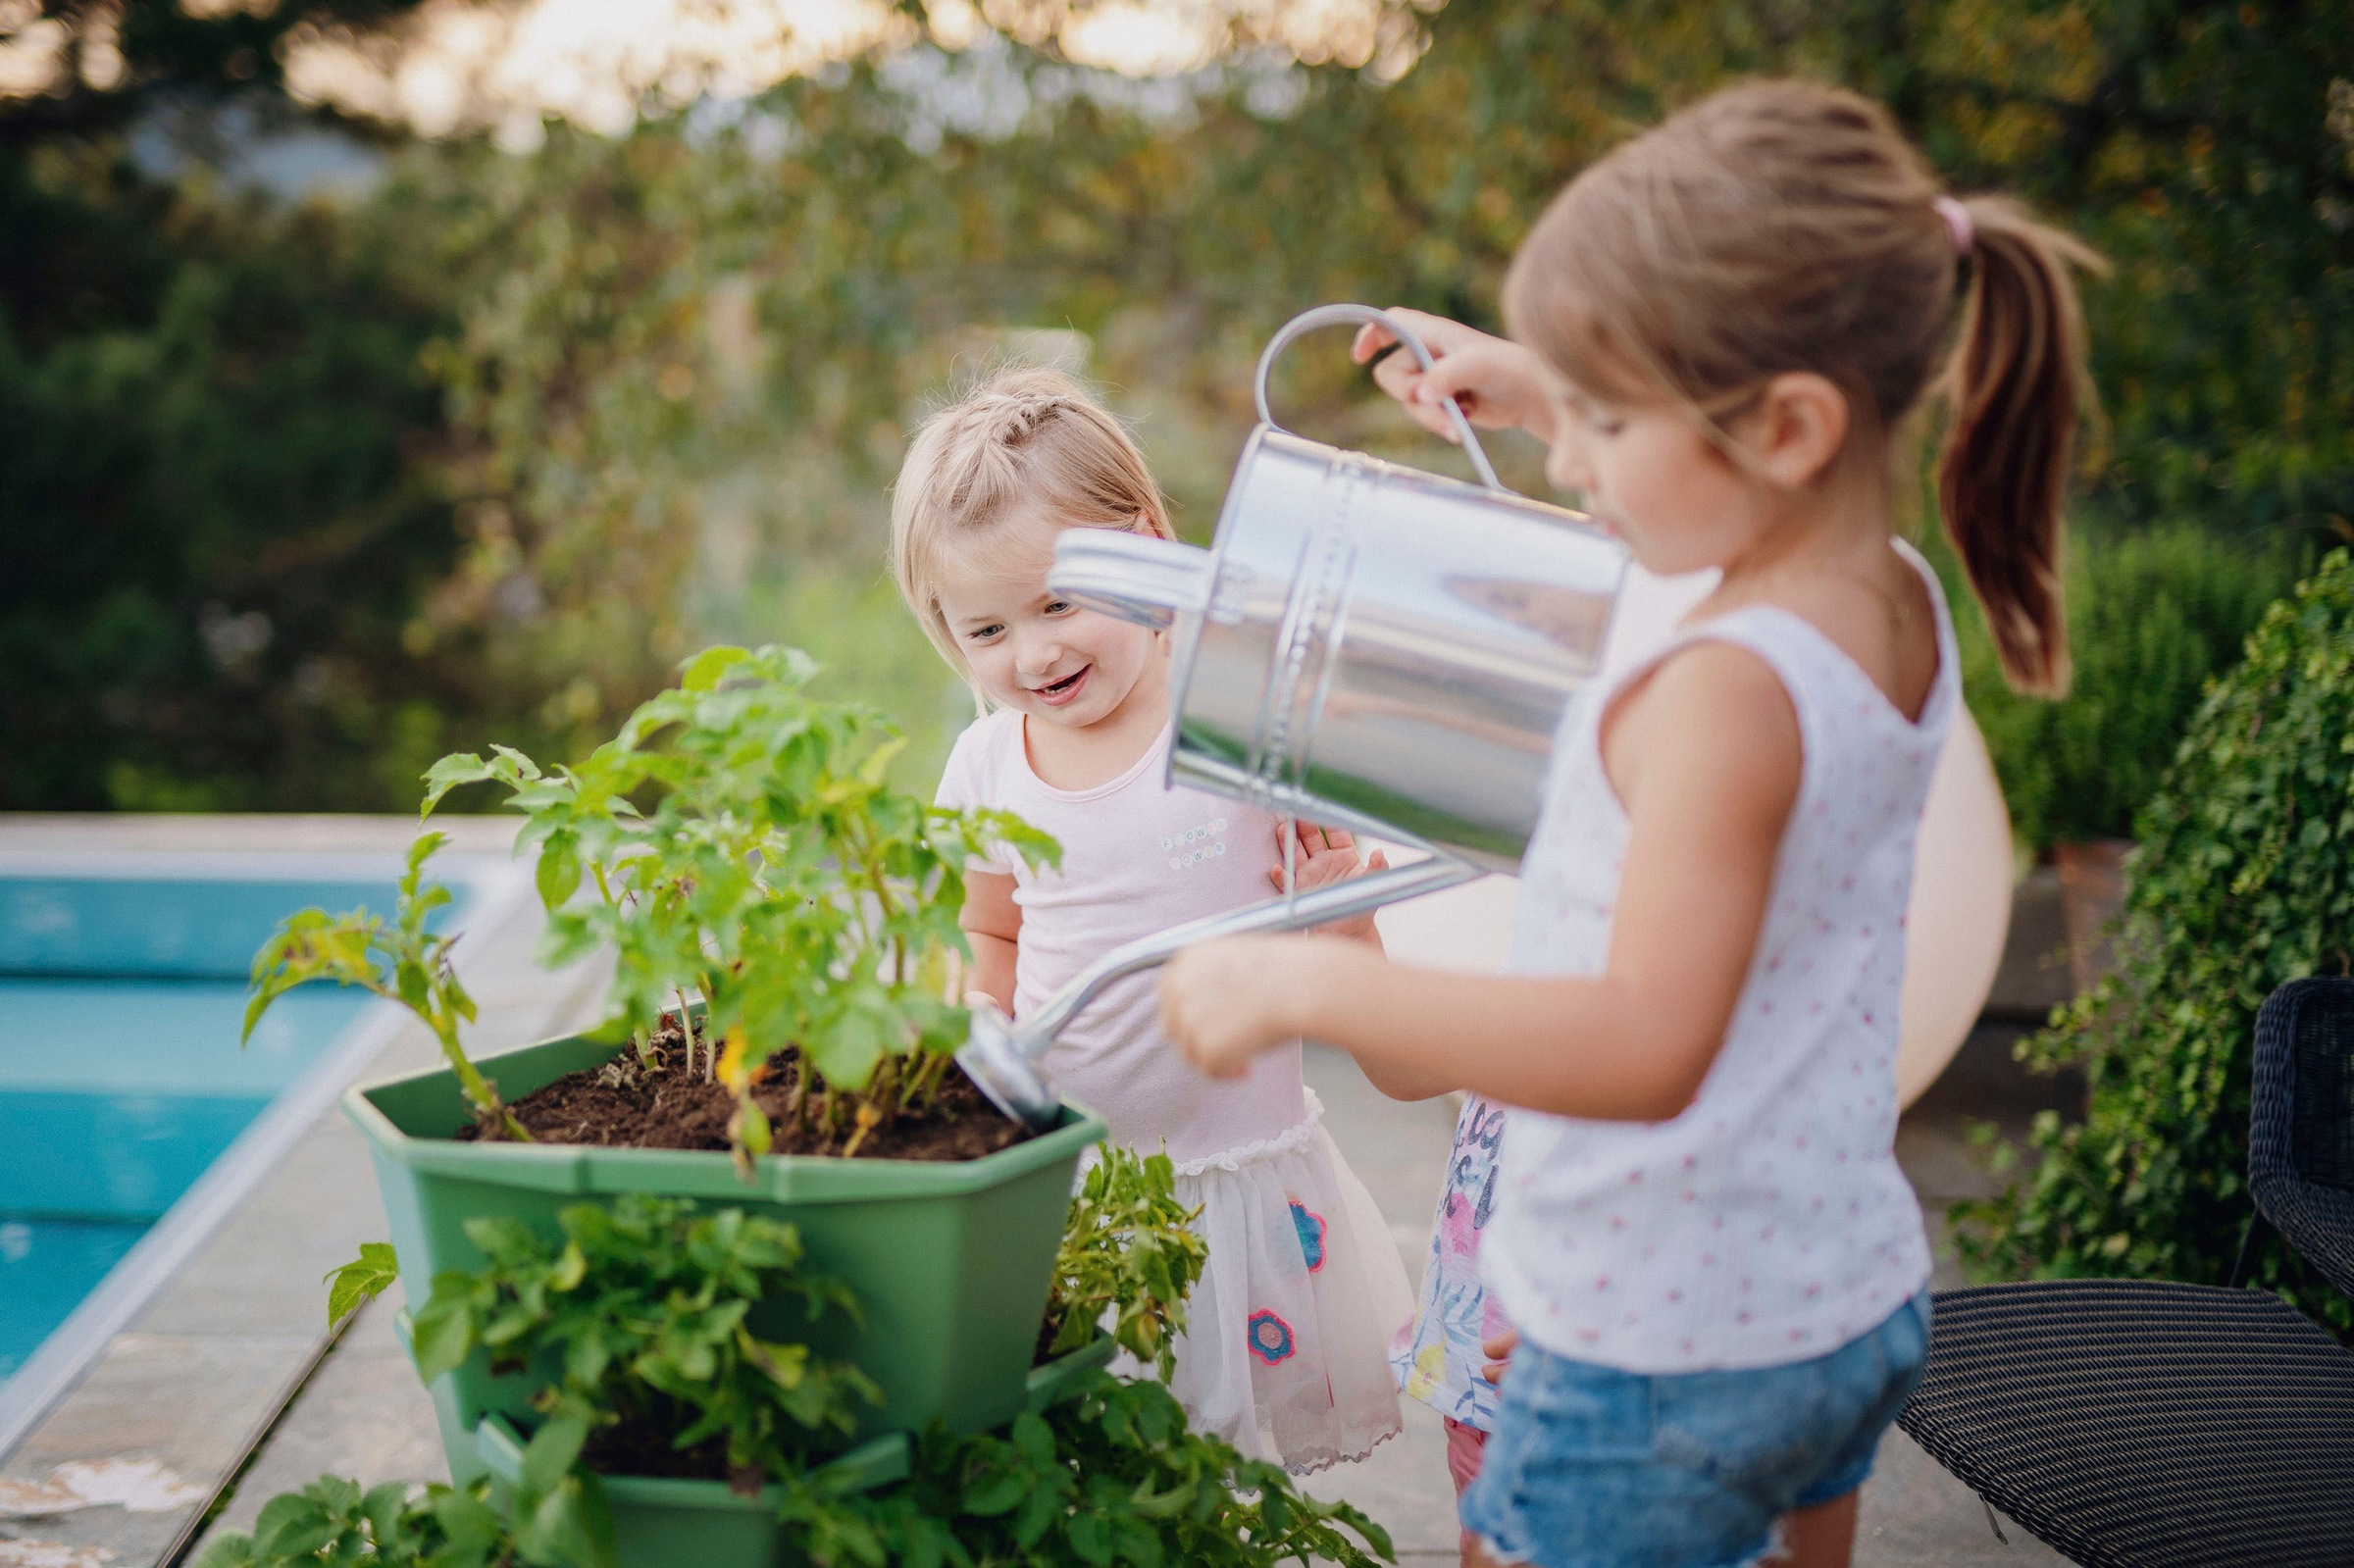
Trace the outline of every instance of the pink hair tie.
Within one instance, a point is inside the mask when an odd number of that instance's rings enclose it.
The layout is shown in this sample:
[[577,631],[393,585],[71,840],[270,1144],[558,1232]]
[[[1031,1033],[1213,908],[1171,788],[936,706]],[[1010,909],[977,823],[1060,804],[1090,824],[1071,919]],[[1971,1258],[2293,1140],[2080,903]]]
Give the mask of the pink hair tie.
[[1956,255],[1968,255],[1974,245],[1974,226],[1970,214],[1961,201],[1951,196],[1942,195],[1934,199],[1933,207],[1948,228]]

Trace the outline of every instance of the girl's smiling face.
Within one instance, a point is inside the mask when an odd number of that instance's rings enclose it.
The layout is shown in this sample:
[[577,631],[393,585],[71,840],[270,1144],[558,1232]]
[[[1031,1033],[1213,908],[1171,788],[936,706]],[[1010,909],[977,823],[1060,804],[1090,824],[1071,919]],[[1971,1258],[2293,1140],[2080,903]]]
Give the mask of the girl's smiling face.
[[940,613],[973,679],[990,700],[1063,729],[1085,729],[1126,712],[1132,700],[1149,696],[1144,680],[1159,647],[1157,634],[1142,627],[1082,608],[1054,594],[1046,582],[1061,525],[1041,515],[1019,514],[1005,518],[974,540],[943,552],[935,593]]

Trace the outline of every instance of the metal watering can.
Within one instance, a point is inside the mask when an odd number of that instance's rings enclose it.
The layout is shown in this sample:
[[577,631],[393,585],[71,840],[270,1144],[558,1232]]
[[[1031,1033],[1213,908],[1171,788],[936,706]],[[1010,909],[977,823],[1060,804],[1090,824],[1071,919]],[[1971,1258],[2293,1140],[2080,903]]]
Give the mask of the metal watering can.
[[1168,781],[1430,851],[1428,859],[1176,927],[1109,952],[1019,1025],[978,1011],[959,1065],[1006,1114],[1040,1125],[1057,1103],[1036,1067],[1061,1027],[1109,982],[1161,963],[1185,946],[1221,936],[1309,929],[1516,866],[1536,823],[1551,749],[1570,698],[1597,672],[1626,563],[1625,551],[1580,514],[1526,498],[1502,486],[1459,406],[1444,404],[1458,438],[1484,482],[1473,485],[1307,440],[1279,428],[1268,409],[1267,382],[1275,360],[1300,334],[1336,324],[1380,324],[1427,370],[1429,351],[1402,323],[1371,307],[1336,303],[1302,314],[1270,339],[1255,372],[1259,423],[1242,453],[1210,549],[1110,529],[1068,529],[1059,535],[1049,585],[1076,603],[1174,634],[1171,702],[1177,720]]

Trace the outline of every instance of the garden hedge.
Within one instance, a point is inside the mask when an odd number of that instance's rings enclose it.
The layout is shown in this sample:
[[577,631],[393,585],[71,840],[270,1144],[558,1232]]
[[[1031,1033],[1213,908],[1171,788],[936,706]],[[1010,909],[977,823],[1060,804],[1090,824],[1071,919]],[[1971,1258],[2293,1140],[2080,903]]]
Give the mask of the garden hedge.
[[[1981,1277],[2117,1276],[2223,1283],[2251,1211],[2246,1177],[2253,1023],[2273,989],[2302,976],[2354,974],[2354,558],[2341,548],[2267,614],[2249,637],[2243,662],[2212,686],[2138,826],[2123,927],[2124,969],[2021,1047],[2022,1059],[2043,1070],[2081,1069],[2088,1085],[2083,1118],[2073,1122],[2046,1112],[2032,1134],[2041,1161],[2000,1195],[1954,1211],[1965,1264]],[[2354,1330],[2354,1306],[2277,1241],[2264,1251],[2256,1278],[2342,1336]]]

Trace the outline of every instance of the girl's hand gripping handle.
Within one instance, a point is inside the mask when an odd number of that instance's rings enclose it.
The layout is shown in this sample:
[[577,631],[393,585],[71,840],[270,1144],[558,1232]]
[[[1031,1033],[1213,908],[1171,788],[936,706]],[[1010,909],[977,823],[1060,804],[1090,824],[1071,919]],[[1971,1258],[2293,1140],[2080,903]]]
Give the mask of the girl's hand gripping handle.
[[[1435,361],[1433,369],[1424,372],[1410,354],[1391,354],[1373,369],[1376,383],[1400,402],[1413,421],[1451,441],[1456,438],[1444,405],[1451,394],[1473,424],[1488,428],[1522,429],[1550,443],[1555,434],[1555,415],[1532,350],[1444,318],[1407,309],[1387,311],[1419,335]],[[1352,347],[1352,359],[1363,364],[1398,340],[1378,324],[1360,328]]]

